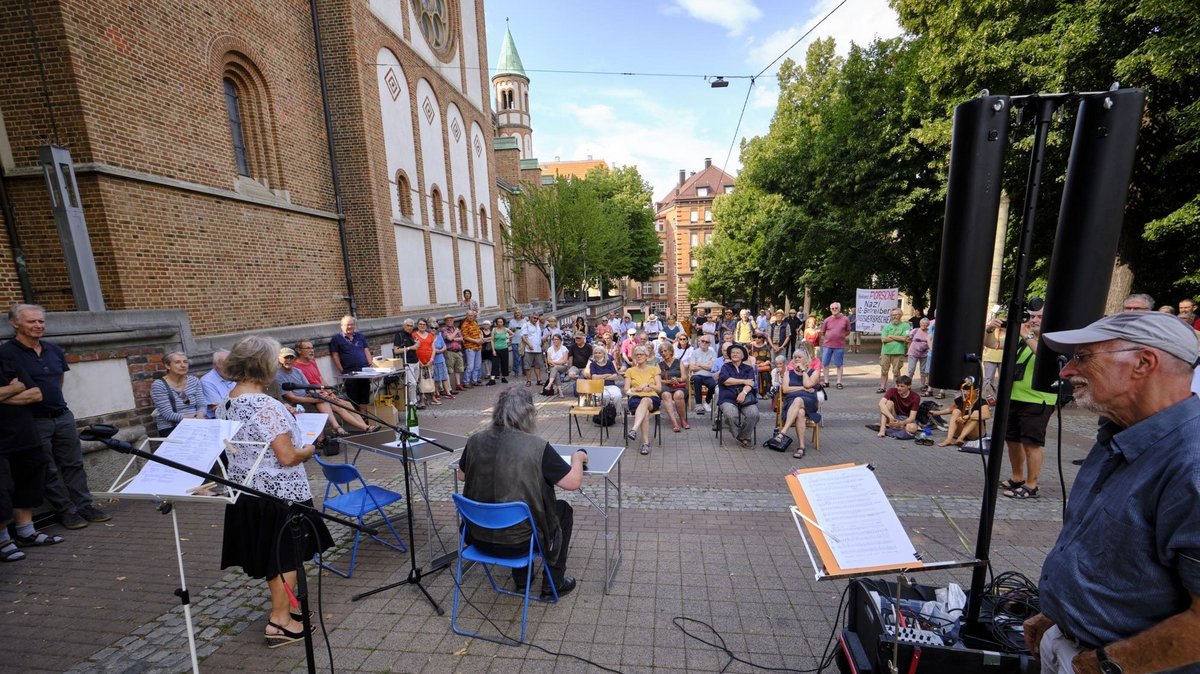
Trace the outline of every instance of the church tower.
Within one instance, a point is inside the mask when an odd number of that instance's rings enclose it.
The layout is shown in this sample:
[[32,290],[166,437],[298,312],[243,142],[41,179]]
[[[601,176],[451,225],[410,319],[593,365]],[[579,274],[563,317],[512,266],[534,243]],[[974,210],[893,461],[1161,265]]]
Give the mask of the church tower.
[[525,73],[510,30],[506,27],[506,32],[492,81],[496,105],[498,135],[516,138],[521,159],[533,158],[532,135],[529,107],[529,79]]

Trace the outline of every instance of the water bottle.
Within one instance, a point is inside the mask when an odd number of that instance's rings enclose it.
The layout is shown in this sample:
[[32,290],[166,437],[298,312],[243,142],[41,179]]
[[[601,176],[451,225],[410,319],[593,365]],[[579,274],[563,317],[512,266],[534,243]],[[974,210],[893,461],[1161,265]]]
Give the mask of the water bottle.
[[926,441],[932,442],[931,437],[932,433],[930,424],[926,423],[921,434],[921,438]]

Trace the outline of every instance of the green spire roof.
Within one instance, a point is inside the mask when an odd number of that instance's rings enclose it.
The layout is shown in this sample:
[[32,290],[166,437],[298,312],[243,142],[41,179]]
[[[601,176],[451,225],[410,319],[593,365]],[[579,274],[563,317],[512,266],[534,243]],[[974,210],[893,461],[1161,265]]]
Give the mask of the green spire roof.
[[525,72],[510,31],[506,24],[506,32],[495,71],[494,77],[504,75],[517,75],[528,79]]

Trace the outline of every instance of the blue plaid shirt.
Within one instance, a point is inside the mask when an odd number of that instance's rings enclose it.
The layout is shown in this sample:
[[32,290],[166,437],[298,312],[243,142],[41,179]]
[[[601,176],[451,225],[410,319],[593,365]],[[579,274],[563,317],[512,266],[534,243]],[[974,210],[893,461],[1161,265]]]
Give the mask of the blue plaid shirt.
[[[1200,594],[1200,398],[1193,396],[1125,429],[1108,422],[1100,428],[1096,442],[1078,474],[1071,495],[1063,530],[1044,564],[1039,585],[1042,611],[1066,633],[1092,646],[1105,645],[1135,635],[1190,607],[1192,594]],[[1200,673],[1200,664],[1172,671]]]

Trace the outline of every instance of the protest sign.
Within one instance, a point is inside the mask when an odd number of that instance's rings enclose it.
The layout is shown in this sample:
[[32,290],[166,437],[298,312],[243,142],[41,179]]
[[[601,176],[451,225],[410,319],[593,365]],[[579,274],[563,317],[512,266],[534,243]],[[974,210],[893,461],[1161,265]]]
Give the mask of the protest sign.
[[880,332],[883,326],[891,321],[889,315],[891,311],[899,306],[899,294],[897,288],[885,289],[868,289],[858,288],[856,294],[857,331],[862,332]]

